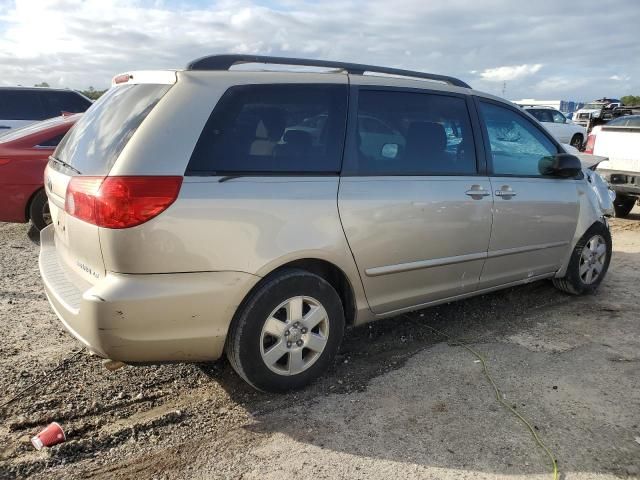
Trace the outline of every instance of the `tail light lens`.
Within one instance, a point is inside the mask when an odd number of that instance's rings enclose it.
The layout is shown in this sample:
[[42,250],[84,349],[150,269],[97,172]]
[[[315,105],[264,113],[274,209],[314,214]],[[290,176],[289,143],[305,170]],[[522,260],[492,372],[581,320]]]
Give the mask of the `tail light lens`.
[[587,140],[587,141],[584,152],[588,154],[593,154],[594,148],[595,147],[596,135],[594,134],[589,134]]
[[104,177],[78,176],[72,178],[67,187],[65,202],[65,211],[72,216],[101,227],[116,229],[128,228],[139,225],[153,218],[169,207],[176,199],[179,193],[183,178],[179,176],[116,176]]

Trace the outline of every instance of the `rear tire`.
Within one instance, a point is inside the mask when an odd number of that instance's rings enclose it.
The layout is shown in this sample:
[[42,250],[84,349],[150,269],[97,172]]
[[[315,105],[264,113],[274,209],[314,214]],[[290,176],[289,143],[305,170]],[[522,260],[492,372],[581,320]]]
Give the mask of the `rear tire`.
[[614,207],[615,217],[620,218],[627,217],[633,208],[637,200],[633,197],[623,196],[617,196],[613,203]]
[[582,150],[582,148],[584,140],[583,136],[580,134],[575,134],[571,139],[570,141],[570,145],[575,148],[579,150]]
[[567,293],[574,295],[581,295],[595,292],[607,273],[611,258],[612,242],[609,229],[600,221],[591,226],[577,243],[573,251],[565,276],[561,278],[551,279],[555,287]]
[[226,344],[226,354],[234,370],[246,381],[256,389],[271,392],[284,392],[302,388],[321,375],[330,365],[338,351],[343,336],[345,323],[343,307],[339,295],[332,286],[321,277],[300,269],[286,269],[267,278],[250,294],[237,311],[228,333]]
[[33,197],[29,206],[29,218],[37,230],[42,230],[50,224],[51,224],[51,218],[48,204],[48,200],[44,189],[40,189]]

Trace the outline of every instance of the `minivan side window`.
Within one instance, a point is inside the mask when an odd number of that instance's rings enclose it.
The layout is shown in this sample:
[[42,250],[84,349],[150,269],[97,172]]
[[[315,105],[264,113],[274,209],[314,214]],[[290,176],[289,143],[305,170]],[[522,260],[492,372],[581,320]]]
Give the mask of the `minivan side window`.
[[22,90],[6,90],[0,89],[0,119],[7,120],[44,120],[47,116],[38,91],[26,89]]
[[51,118],[53,117],[60,116],[63,112],[74,113],[80,113],[85,111],[93,104],[87,99],[74,92],[61,92],[55,91],[53,92],[42,92],[43,99],[46,107],[47,117]]
[[493,173],[497,175],[532,176],[541,176],[539,165],[541,160],[545,157],[557,154],[558,150],[552,141],[539,129],[523,115],[508,108],[480,101],[480,111],[486,127],[490,146]]
[[206,124],[194,150],[187,169],[187,175],[219,175],[233,173],[307,173],[336,174],[340,172],[345,130],[348,89],[346,85],[329,84],[317,85],[266,84],[262,85],[247,85],[232,87],[222,96]]
[[356,174],[361,175],[456,175],[475,174],[477,170],[472,130],[465,99],[460,97],[427,93],[391,90],[364,90],[359,91],[356,141],[357,149]]

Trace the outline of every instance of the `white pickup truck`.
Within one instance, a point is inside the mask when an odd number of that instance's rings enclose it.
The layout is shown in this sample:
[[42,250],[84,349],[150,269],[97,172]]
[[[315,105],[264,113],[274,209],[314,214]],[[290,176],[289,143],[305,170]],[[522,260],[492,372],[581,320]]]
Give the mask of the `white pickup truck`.
[[616,193],[616,198],[614,202],[615,216],[624,217],[630,213],[634,205],[640,198],[640,115],[632,115],[618,118],[604,125],[597,126],[593,128],[588,138],[585,152],[609,158],[598,165],[597,170],[608,182],[610,186]]

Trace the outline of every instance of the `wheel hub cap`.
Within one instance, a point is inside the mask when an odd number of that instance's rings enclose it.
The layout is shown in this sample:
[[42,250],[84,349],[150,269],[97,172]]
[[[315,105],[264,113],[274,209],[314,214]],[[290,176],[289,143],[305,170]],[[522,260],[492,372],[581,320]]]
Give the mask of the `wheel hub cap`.
[[[289,329],[285,334],[288,338],[289,342],[296,343],[302,339],[302,335],[303,335],[300,329],[294,326]],[[288,331],[288,336],[287,334]]]
[[600,235],[595,235],[588,240],[583,248],[581,255],[579,267],[579,274],[582,281],[588,285],[593,283],[599,279],[604,269],[607,258],[607,247],[604,238]]
[[327,342],[329,333],[329,320],[327,312],[320,302],[312,297],[300,296],[290,298],[276,307],[265,321],[260,338],[260,351],[263,362],[270,370],[281,375],[295,375],[301,373],[313,365],[323,352]]

